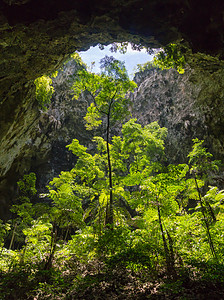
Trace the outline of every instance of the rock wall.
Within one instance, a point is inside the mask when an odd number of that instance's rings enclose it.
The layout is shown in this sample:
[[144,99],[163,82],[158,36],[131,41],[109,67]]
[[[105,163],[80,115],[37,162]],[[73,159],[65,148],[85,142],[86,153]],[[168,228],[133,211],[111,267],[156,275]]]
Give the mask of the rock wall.
[[168,128],[168,134],[166,143],[168,156],[171,162],[182,162],[186,161],[186,156],[191,149],[193,137],[205,140],[205,145],[214,155],[216,159],[224,160],[224,121],[223,117],[224,113],[224,83],[222,79],[224,75],[224,69],[214,71],[213,64],[206,70],[196,70],[187,69],[183,75],[178,74],[176,70],[162,70],[152,69],[136,75],[135,79],[139,86],[133,96],[133,116],[137,118],[143,125],[149,122],[158,121],[160,125]]
[[27,88],[27,93],[22,95],[22,105],[17,106],[12,117],[9,129],[2,140],[0,151],[0,192],[1,216],[7,215],[8,207],[14,200],[17,188],[17,180],[23,176],[23,174],[33,171],[37,173],[38,181],[38,188],[39,192],[43,192],[47,183],[62,170],[70,169],[74,159],[70,153],[64,147],[76,137],[84,142],[88,140],[84,125],[83,119],[88,103],[88,98],[81,98],[77,101],[73,100],[71,93],[69,82],[70,75],[74,74],[78,68],[74,60],[67,63],[66,67],[60,71],[57,77],[54,81],[55,92],[50,106],[47,111],[42,111],[38,108],[38,104],[34,95],[34,88]]

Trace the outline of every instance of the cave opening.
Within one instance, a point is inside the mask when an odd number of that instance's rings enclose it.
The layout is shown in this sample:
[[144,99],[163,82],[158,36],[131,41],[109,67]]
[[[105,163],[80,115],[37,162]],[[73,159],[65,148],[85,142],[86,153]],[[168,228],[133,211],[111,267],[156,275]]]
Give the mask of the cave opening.
[[92,71],[97,73],[100,72],[100,67],[99,63],[101,59],[105,56],[113,56],[114,58],[125,62],[125,66],[129,75],[129,77],[133,78],[134,74],[137,70],[137,64],[144,64],[152,60],[154,56],[153,54],[149,54],[145,48],[138,50],[133,48],[130,43],[125,42],[128,45],[126,50],[120,51],[118,49],[114,50],[113,49],[115,45],[121,46],[121,44],[111,44],[102,47],[102,45],[92,46],[86,51],[78,52],[82,59],[88,66]]

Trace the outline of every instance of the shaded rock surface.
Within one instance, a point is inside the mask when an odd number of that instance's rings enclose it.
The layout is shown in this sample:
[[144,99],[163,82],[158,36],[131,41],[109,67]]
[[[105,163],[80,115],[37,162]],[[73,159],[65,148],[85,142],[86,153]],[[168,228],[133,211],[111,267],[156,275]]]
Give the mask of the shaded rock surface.
[[0,201],[2,205],[2,211],[3,215],[14,198],[17,189],[16,184],[17,180],[24,174],[33,171],[37,173],[38,181],[38,192],[46,191],[45,186],[53,177],[59,174],[61,170],[69,170],[72,166],[73,156],[70,152],[66,150],[65,146],[71,142],[73,138],[79,138],[83,143],[87,143],[89,135],[86,131],[83,119],[88,105],[88,97],[81,97],[79,101],[73,100],[69,82],[70,77],[77,69],[76,63],[69,62],[63,72],[61,70],[54,82],[55,92],[51,105],[47,111],[41,111],[38,107],[34,94],[34,89],[29,90],[28,94],[24,97],[23,104],[15,112],[15,119],[12,123],[5,137],[3,138],[0,151]]
[[143,73],[139,73],[135,76],[135,80],[138,84],[138,88],[133,95],[133,116],[137,118],[143,125],[154,121],[158,121],[160,125],[168,128],[168,134],[166,142],[167,148],[167,152],[170,162],[186,162],[186,157],[190,150],[192,145],[192,139],[197,138],[205,140],[205,145],[212,154],[218,159],[224,159],[224,121],[223,117],[224,113],[224,92],[223,94],[224,83],[222,79],[224,75],[224,68],[215,72],[211,71],[214,67],[211,65],[209,70],[196,70],[187,69],[185,73],[181,75],[175,70],[162,70],[154,69],[148,70]]

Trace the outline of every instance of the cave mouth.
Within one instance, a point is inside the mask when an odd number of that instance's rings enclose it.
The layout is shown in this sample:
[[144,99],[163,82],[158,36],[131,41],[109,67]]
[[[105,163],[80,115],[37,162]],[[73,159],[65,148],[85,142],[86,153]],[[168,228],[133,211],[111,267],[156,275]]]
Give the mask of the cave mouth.
[[[59,68],[71,52],[78,51],[83,51],[99,43],[104,45],[116,42],[129,41],[138,45],[154,48],[158,48],[184,39],[193,51],[223,56],[223,21],[222,14],[224,10],[224,1],[218,1],[211,6],[202,1],[185,1],[169,0],[165,1],[161,0],[151,1],[138,0],[132,1],[99,0],[67,1],[66,5],[62,0],[53,1],[33,0],[5,0],[0,2],[0,31],[1,35],[0,86],[0,103],[8,102],[9,106],[14,105],[10,101],[11,94],[17,100],[24,92],[24,88],[36,78],[45,74],[49,74]],[[4,119],[0,112],[0,120]]]

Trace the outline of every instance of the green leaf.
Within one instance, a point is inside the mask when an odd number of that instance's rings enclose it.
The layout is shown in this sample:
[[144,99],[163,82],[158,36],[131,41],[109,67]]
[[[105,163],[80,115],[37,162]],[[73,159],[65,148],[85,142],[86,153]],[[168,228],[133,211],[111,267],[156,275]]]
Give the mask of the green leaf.
[[34,83],[36,87],[36,98],[39,104],[42,109],[46,110],[47,103],[48,105],[54,92],[54,89],[52,85],[52,81],[50,77],[45,75],[43,75],[35,80]]

